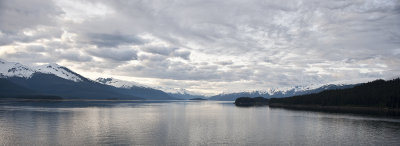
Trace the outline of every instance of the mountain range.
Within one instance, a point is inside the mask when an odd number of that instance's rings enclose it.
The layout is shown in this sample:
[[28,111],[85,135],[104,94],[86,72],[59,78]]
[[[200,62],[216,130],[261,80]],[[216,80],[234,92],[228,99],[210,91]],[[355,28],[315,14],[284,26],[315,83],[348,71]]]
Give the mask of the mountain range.
[[0,97],[5,98],[14,98],[32,96],[42,96],[47,97],[52,96],[67,99],[124,99],[137,100],[148,99],[152,100],[167,99],[178,99],[170,96],[163,91],[150,88],[141,87],[121,88],[108,85],[97,82],[84,77],[76,73],[65,67],[54,64],[50,64],[38,66],[27,66],[19,63],[9,62],[1,60],[0,63],[0,76],[1,80],[0,85],[2,92],[0,93]]
[[338,90],[326,90],[318,93],[294,96],[286,98],[271,98],[269,101],[270,105],[277,107],[283,107],[299,109],[317,110],[334,111],[343,111],[362,112],[367,114],[376,113],[382,113],[387,115],[400,116],[400,78],[396,78],[391,80],[384,80],[380,79],[366,83],[359,84],[351,88],[344,89]]
[[203,98],[207,98],[207,97],[198,93],[191,92],[185,89],[179,88],[173,88],[165,87],[153,86],[153,87],[130,81],[125,81],[113,78],[97,78],[96,81],[101,83],[119,88],[151,88],[163,91],[170,96],[173,97],[180,99],[184,99]]
[[37,66],[29,66],[18,63],[0,60],[0,98],[39,97],[49,97],[71,99],[129,99],[140,100],[144,99],[153,100],[177,100],[182,99],[205,98],[212,100],[219,100],[232,101],[239,97],[257,97],[261,96],[267,98],[278,97],[285,97],[315,93],[316,93],[326,90],[350,88],[354,87],[354,85],[338,85],[330,84],[322,86],[312,87],[301,87],[297,86],[292,88],[282,89],[271,89],[263,91],[240,92],[234,93],[224,93],[208,97],[203,95],[180,88],[158,87],[152,87],[134,82],[120,80],[113,78],[100,78],[93,80],[84,77],[66,67],[55,64],[49,64]]
[[228,93],[224,93],[213,96],[212,96],[208,99],[211,100],[233,101],[240,97],[255,97],[274,98],[278,98],[294,96],[299,95],[303,95],[307,94],[318,93],[325,90],[329,90],[340,89],[351,88],[355,86],[354,84],[344,85],[346,84],[340,84],[336,85],[334,84],[327,84],[327,85],[312,87],[308,87],[296,86],[292,88],[282,89],[271,89],[263,91],[254,91],[246,92]]

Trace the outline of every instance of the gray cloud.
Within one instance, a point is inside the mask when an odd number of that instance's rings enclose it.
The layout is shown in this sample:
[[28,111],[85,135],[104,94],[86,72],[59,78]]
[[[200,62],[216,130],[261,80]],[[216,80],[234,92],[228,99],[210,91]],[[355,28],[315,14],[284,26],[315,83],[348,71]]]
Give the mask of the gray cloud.
[[105,33],[90,33],[86,35],[87,39],[85,43],[90,43],[95,45],[99,47],[116,47],[120,45],[129,44],[133,44],[137,45],[138,44],[143,44],[143,40],[135,36],[131,35],[126,35],[118,33],[107,34]]
[[142,51],[153,54],[156,54],[164,56],[177,57],[187,60],[189,60],[191,52],[186,50],[178,49],[180,48],[166,47],[156,47],[150,46],[152,47],[146,47],[142,48]]
[[137,52],[134,50],[130,48],[95,48],[93,49],[87,50],[88,53],[94,56],[115,61],[123,61],[136,60],[137,58]]
[[53,25],[55,22],[54,17],[61,14],[63,12],[50,0],[34,0],[30,1],[16,0],[2,0],[0,3],[0,29],[5,33],[15,33],[27,28],[34,28],[40,25]]
[[141,49],[146,52],[152,53],[153,54],[157,54],[165,56],[169,56],[171,54],[176,50],[179,48],[163,47],[148,47]]
[[0,45],[6,45],[15,42],[31,42],[38,39],[45,38],[59,37],[62,31],[59,28],[55,29],[51,27],[56,25],[58,20],[58,16],[62,15],[62,11],[50,0],[35,0],[31,1],[11,0],[2,0],[0,3]]
[[230,60],[225,60],[227,61],[220,61],[216,62],[216,64],[223,65],[231,65],[234,63]]
[[91,56],[85,55],[75,52],[65,52],[60,54],[60,58],[61,58],[71,61],[81,62],[85,62],[92,61],[93,58]]
[[[70,65],[89,76],[96,73],[151,79],[161,85],[178,87],[179,83],[184,87],[203,92],[216,92],[224,90],[242,90],[246,88],[255,89],[296,85],[319,84],[356,79],[387,78],[398,76],[400,69],[400,2],[396,0],[334,1],[305,0],[263,1],[247,1],[235,0],[227,2],[223,1],[200,1],[196,0],[180,1],[161,1],[157,0],[141,1],[86,1],[0,1],[0,57],[14,61],[29,62],[62,62],[66,65]],[[116,70],[111,72],[106,70]]]
[[173,51],[172,56],[179,57],[186,60],[190,60],[190,56],[191,52],[189,51],[179,50],[174,52]]
[[58,61],[55,57],[38,53],[30,52],[19,51],[19,52],[12,53],[8,53],[2,54],[1,58],[6,58],[13,61],[17,60],[17,61],[26,63],[31,64],[28,62],[31,62],[33,58],[35,61],[35,63],[52,63]]

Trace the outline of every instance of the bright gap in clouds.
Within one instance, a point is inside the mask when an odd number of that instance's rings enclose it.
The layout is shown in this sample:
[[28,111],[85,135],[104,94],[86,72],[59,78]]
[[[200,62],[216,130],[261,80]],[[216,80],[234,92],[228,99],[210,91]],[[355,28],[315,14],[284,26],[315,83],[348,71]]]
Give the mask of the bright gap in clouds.
[[0,1],[0,58],[10,61],[32,64],[49,63],[58,63],[92,79],[99,77],[111,77],[138,82],[146,85],[179,88],[210,95],[222,92],[234,92],[246,90],[256,90],[314,84],[362,82],[379,78],[392,78],[398,76],[400,71],[400,5],[398,0],[326,1],[310,0],[256,1],[199,1],[195,0],[181,1],[161,1],[157,0],[141,1],[109,1],[75,0],[69,1],[35,0],[31,1],[13,0]]

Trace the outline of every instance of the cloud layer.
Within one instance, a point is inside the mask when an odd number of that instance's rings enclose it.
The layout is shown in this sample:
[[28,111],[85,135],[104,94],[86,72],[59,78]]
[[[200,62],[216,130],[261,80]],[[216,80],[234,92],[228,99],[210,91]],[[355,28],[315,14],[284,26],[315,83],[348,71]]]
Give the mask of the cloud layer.
[[210,94],[214,93],[293,86],[378,78],[390,78],[400,75],[400,2],[396,0],[354,0],[350,1],[288,0],[278,2],[261,0],[247,1],[242,0],[226,1],[191,0],[183,1],[142,0],[130,1],[112,1],[70,0],[66,1],[34,0],[29,2],[16,0],[2,0],[0,4],[0,58],[26,63],[40,63],[55,62],[69,67],[86,76],[93,78],[100,76],[113,76],[152,85],[186,88],[190,90]]

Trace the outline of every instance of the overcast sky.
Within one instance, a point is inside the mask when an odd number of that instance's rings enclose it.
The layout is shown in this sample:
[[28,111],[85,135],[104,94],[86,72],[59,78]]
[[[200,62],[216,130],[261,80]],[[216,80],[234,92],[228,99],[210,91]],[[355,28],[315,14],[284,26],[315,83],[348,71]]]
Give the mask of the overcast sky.
[[185,89],[206,94],[285,87],[300,85],[355,82],[381,78],[387,79],[399,76],[400,70],[400,0],[304,0],[281,0],[277,1],[253,0],[135,0],[128,1],[110,0],[99,1],[82,0],[0,0],[0,59],[29,64],[58,63],[92,79],[99,77],[112,77],[150,85]]

